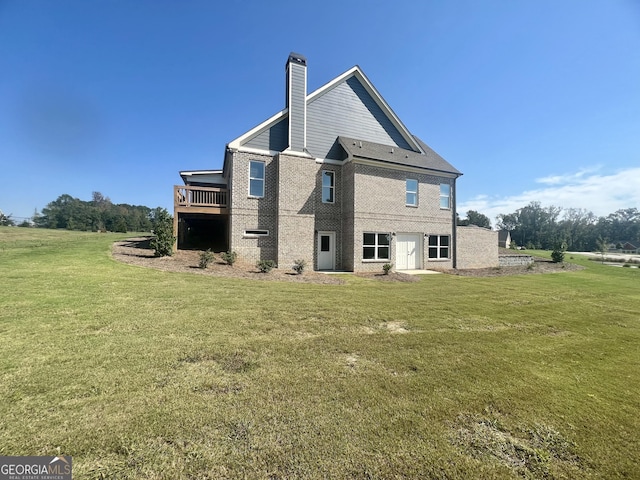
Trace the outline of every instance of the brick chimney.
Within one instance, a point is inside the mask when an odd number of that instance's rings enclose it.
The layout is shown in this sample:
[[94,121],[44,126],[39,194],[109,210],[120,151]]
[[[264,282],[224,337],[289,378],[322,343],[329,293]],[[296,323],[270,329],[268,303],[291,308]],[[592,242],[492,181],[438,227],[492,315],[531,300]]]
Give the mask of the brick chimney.
[[288,150],[299,152],[304,152],[306,147],[306,99],[307,93],[306,58],[299,54],[291,52],[289,56],[286,67],[286,106],[289,110],[288,117]]

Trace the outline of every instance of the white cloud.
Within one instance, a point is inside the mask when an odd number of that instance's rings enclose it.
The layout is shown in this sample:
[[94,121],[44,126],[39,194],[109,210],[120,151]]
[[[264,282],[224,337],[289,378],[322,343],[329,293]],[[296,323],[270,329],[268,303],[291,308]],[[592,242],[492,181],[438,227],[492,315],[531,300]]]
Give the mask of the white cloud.
[[537,179],[536,182],[548,186],[541,188],[525,191],[517,195],[505,197],[494,196],[483,194],[459,203],[457,209],[461,216],[468,210],[475,210],[488,216],[494,225],[497,214],[510,214],[534,201],[540,202],[543,207],[554,206],[565,208],[580,208],[592,212],[598,216],[604,216],[624,208],[640,208],[640,168],[630,168],[609,174],[595,173],[601,171],[601,166],[588,169],[583,169],[575,173],[560,175],[552,175]]

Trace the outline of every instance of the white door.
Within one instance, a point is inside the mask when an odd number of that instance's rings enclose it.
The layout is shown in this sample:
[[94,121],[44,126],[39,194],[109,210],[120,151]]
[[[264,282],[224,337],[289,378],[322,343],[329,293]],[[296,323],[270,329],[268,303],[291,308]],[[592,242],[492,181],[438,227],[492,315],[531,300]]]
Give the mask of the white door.
[[317,266],[318,270],[335,270],[335,232],[320,231],[322,232],[318,232],[317,247]]
[[419,269],[421,262],[421,250],[420,248],[421,234],[398,234],[396,242],[396,270],[406,270]]

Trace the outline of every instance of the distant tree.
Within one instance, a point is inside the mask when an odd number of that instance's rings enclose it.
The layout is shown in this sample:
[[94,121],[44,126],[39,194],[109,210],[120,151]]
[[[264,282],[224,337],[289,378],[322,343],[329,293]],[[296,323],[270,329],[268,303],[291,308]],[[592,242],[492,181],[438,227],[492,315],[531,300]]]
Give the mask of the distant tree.
[[11,214],[7,215],[5,215],[0,209],[0,226],[13,226],[16,224],[15,223],[11,217],[13,216]]
[[466,214],[467,215],[466,219],[460,220],[457,225],[474,225],[485,228],[491,228],[491,221],[487,216],[483,214],[473,210],[469,210]]

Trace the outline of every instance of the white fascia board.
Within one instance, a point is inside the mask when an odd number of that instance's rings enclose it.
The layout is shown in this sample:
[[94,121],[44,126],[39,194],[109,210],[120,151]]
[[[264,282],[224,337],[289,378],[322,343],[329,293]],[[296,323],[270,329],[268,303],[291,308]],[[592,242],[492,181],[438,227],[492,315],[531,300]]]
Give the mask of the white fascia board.
[[305,158],[314,158],[312,155],[305,151],[305,152],[292,151],[292,150],[287,149],[281,152],[277,152],[275,153],[291,156]]
[[227,146],[229,151],[233,153],[234,152],[248,153],[252,154],[268,156],[273,156],[279,153],[278,151],[270,150],[266,150],[249,147],[241,146],[237,148],[232,148],[229,146]]
[[183,175],[199,175],[216,174],[220,174],[224,171],[222,170],[196,170],[192,171],[181,171],[178,173],[182,176]]
[[343,165],[345,164],[347,160],[324,159],[320,158],[317,158],[316,157],[315,162],[319,164],[339,165]]
[[406,141],[417,151],[423,153],[424,152],[408,130],[377,90],[362,71],[359,66],[356,65],[331,81],[316,90],[307,96],[307,103],[322,95],[333,88],[340,83],[345,81],[355,75],[381,109],[387,116],[398,130]]
[[384,168],[399,171],[426,174],[447,178],[452,178],[454,179],[460,176],[458,174],[431,169],[391,163],[377,160],[354,157],[350,160],[357,164],[360,164]]
[[237,150],[241,147],[242,143],[244,143],[251,138],[274,125],[280,120],[288,114],[288,108],[285,108],[255,127],[239,137],[228,143],[228,148],[232,149]]

